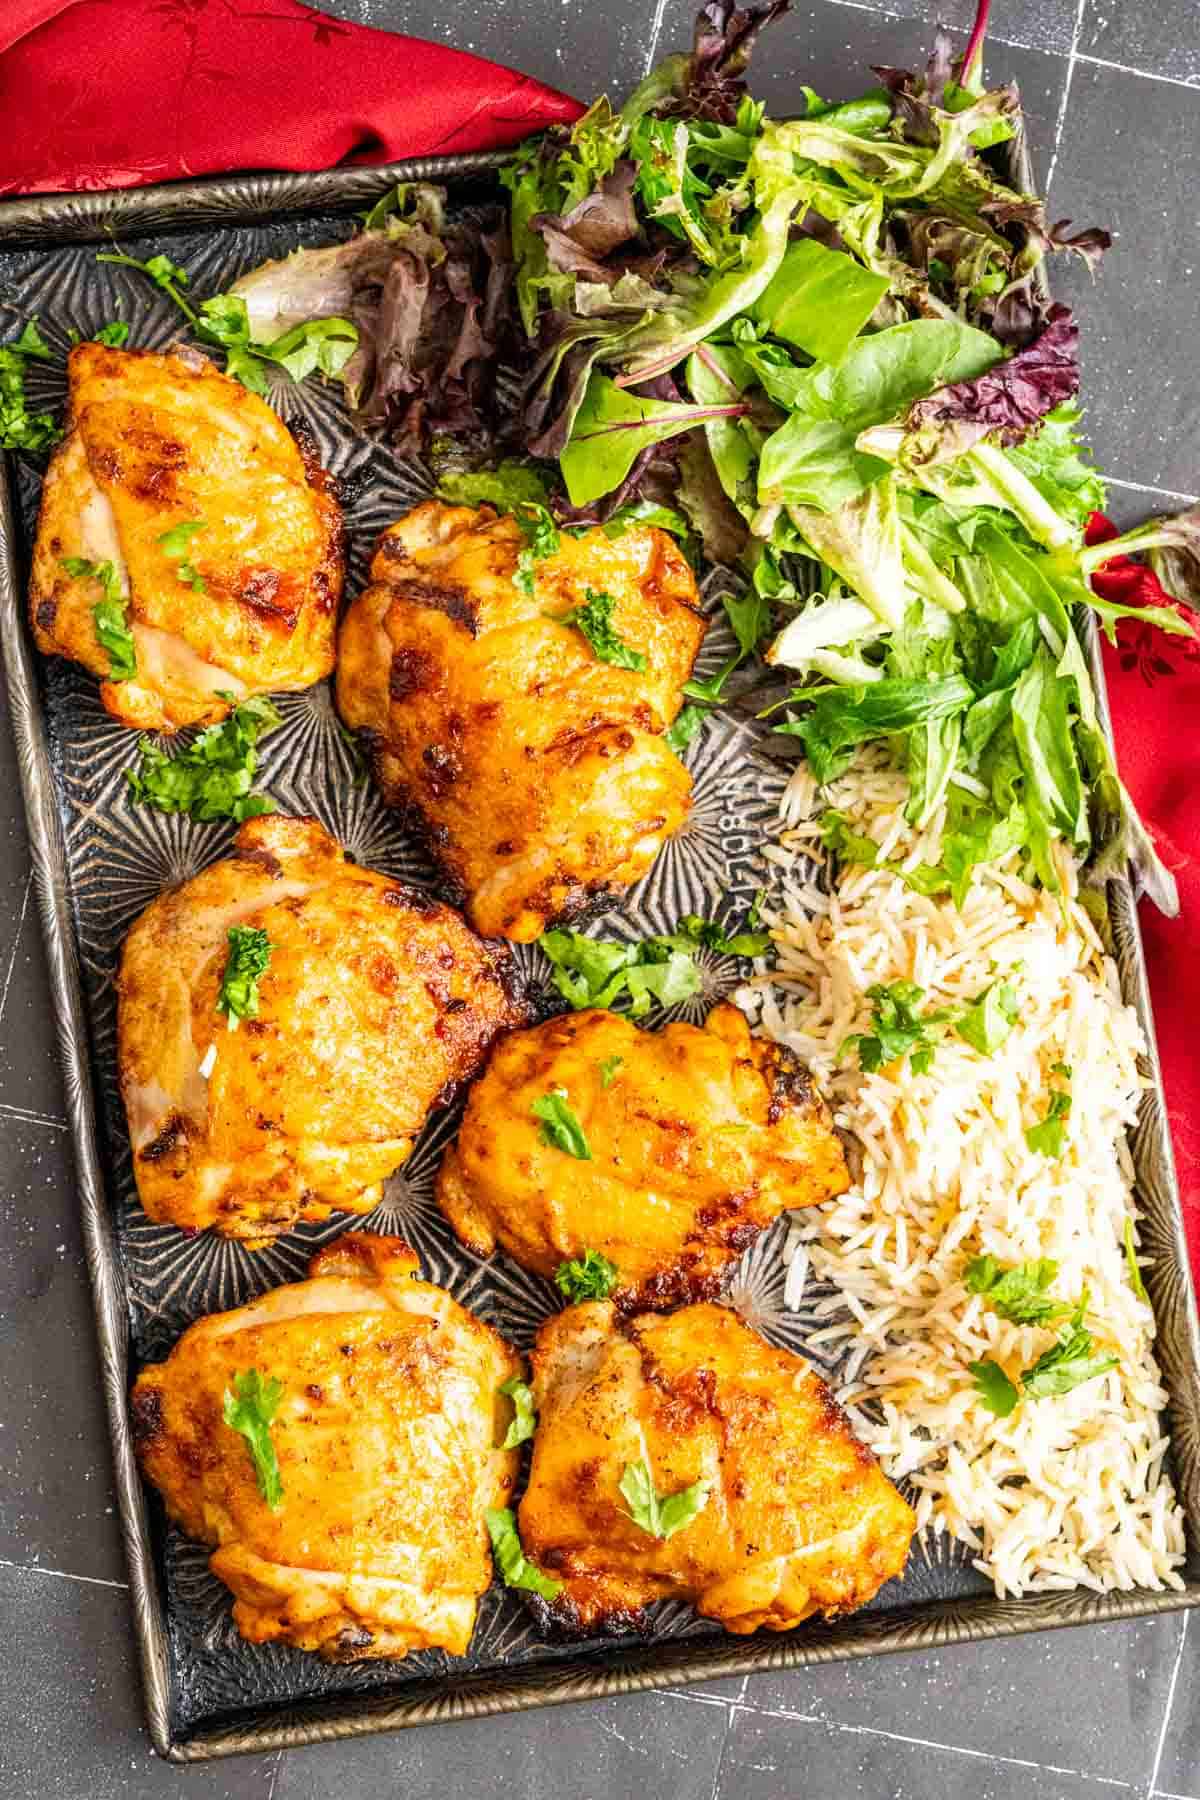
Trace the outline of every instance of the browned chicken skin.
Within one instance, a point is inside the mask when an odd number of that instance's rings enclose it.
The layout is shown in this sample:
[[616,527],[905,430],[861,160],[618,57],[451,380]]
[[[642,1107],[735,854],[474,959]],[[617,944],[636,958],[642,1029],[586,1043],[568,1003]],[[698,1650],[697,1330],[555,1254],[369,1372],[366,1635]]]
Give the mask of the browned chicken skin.
[[[266,403],[195,354],[124,351],[84,342],[70,352],[68,429],[47,470],[33,562],[29,612],[38,649],[75,660],[101,678],[101,699],[112,716],[135,728],[162,731],[223,718],[233,697],[306,688],[331,673],[342,575],[341,518],[323,470],[305,458],[287,428]],[[134,641],[138,672],[130,679],[110,680],[110,655],[99,641],[92,611],[104,592],[94,576],[67,573],[63,561],[74,558],[115,567]],[[161,539],[178,525],[200,527],[167,550]]]
[[[233,1591],[236,1628],[253,1643],[278,1639],[337,1661],[399,1656],[434,1645],[461,1656],[469,1644],[478,1598],[492,1578],[483,1512],[509,1504],[518,1454],[498,1449],[513,1411],[498,1386],[521,1371],[518,1359],[501,1337],[440,1289],[419,1279],[418,1259],[398,1239],[351,1232],[313,1257],[307,1281],[284,1286],[237,1310],[204,1318],[186,1331],[165,1362],[141,1371],[132,1398],[135,1441],[143,1471],[163,1495],[169,1513],[188,1536],[213,1547],[211,1570]],[[283,1491],[276,1511],[263,1499],[247,1440],[223,1420],[223,1398],[236,1377],[252,1370],[283,1387],[270,1431]]]
[[[916,1518],[851,1429],[825,1384],[798,1356],[767,1344],[730,1310],[710,1303],[625,1320],[609,1303],[588,1303],[554,1316],[541,1328],[533,1355],[533,1391],[539,1416],[529,1483],[518,1514],[524,1554],[563,1586],[551,1609],[562,1625],[587,1630],[630,1617],[656,1598],[684,1598],[734,1633],[791,1629],[816,1612],[831,1616],[858,1608],[903,1570]],[[708,1485],[708,1500],[689,1522],[662,1540],[635,1523],[620,1484],[627,1466],[646,1463],[659,1496],[673,1495],[701,1480]]]
[[[844,1156],[826,1110],[798,1061],[783,1047],[752,1036],[741,1012],[724,1003],[711,1011],[703,1030],[682,1022],[643,1032],[622,1015],[600,1010],[570,1014],[504,1037],[494,1048],[486,1072],[472,1088],[462,1129],[439,1170],[437,1199],[461,1239],[481,1255],[499,1246],[525,1266],[549,1277],[562,1261],[594,1248],[616,1264],[621,1278],[615,1295],[624,1306],[659,1306],[713,1295],[723,1270],[784,1210],[822,1202],[849,1186]],[[532,1103],[555,1090],[564,1092],[584,1129],[592,1160],[581,1161],[542,1139]]]
[[[456,913],[419,892],[345,860],[342,849],[315,820],[266,815],[242,825],[230,856],[152,902],[126,938],[118,980],[118,1055],[140,1199],[150,1217],[261,1243],[303,1221],[324,1219],[334,1208],[365,1213],[379,1202],[383,1179],[404,1161],[429,1112],[475,1073],[495,1033],[526,1016],[513,994],[508,953],[480,943]],[[216,1008],[232,924],[266,930],[272,955],[258,986],[259,1013],[232,1030]]]
[[[465,909],[479,932],[530,942],[550,921],[576,913],[596,894],[618,890],[637,880],[687,815],[691,777],[660,735],[676,716],[705,629],[690,568],[669,535],[639,526],[611,539],[597,529],[578,539],[562,534],[559,552],[535,563],[532,593],[514,584],[524,537],[516,519],[430,501],[382,534],[372,565],[372,584],[352,605],[341,628],[336,698],[346,724],[366,734],[384,797],[423,820],[432,847],[465,896]],[[581,631],[559,620],[586,601],[589,591],[613,597],[612,629],[647,662],[642,671],[600,660]]]

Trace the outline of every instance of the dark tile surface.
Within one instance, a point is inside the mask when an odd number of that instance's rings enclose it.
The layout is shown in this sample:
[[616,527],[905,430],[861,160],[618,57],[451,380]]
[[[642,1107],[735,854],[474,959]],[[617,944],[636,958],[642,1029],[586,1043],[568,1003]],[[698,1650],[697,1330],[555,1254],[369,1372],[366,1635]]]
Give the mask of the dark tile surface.
[[1103,1800],[1123,1791],[1071,1767],[1041,1768],[1022,1755],[1019,1746],[1002,1762],[968,1749],[955,1750],[927,1743],[915,1735],[896,1738],[879,1733],[868,1720],[834,1724],[752,1712],[737,1713],[725,1750],[721,1790],[742,1800],[847,1800],[870,1796],[872,1800]]
[[403,1792],[407,1800],[442,1800],[449,1795],[465,1800],[512,1800],[513,1796],[556,1795],[568,1800],[607,1800],[643,1794],[654,1800],[710,1800],[715,1792],[721,1751],[731,1716],[727,1708],[657,1693],[499,1718],[467,1721],[290,1753],[283,1757],[272,1800],[323,1800],[336,1792],[361,1800],[391,1800]]
[[1188,1620],[1180,1658],[1170,1718],[1164,1734],[1155,1783],[1160,1791],[1183,1796],[1200,1796],[1200,1669],[1197,1665],[1197,1648],[1200,1638],[1195,1621]]
[[1155,0],[1153,5],[1134,4],[1129,0],[1087,0],[1078,45],[1080,53],[1177,81],[1200,83],[1200,40],[1195,0]]
[[[875,85],[871,64],[923,69],[932,44],[931,16],[956,17],[955,9],[912,7],[912,16],[894,17],[884,10],[797,0],[789,13],[774,24],[755,56],[752,85],[756,96],[766,100],[769,112],[784,116],[804,110],[799,88],[806,83],[831,100],[847,99]],[[985,61],[990,80],[1016,80],[1021,92],[1036,166],[1043,171],[1049,166],[1067,70],[1066,56],[995,43]],[[689,46],[695,9],[690,0],[667,0],[659,40],[658,55]],[[957,47],[965,49],[966,33],[957,29],[951,34]]]
[[141,1721],[141,1697],[126,1594],[105,1586],[0,1568],[0,1637],[6,1645],[4,1679],[0,1681],[0,1792],[9,1800],[269,1800],[276,1758],[243,1758],[189,1769],[166,1764],[152,1753]]
[[124,1567],[112,1497],[109,1443],[97,1371],[92,1307],[77,1219],[68,1134],[0,1115],[0,1168],[5,1178],[0,1203],[0,1231],[7,1251],[0,1265],[0,1333],[4,1344],[0,1442],[0,1560],[34,1564],[85,1576],[124,1580]]
[[0,1117],[7,1109],[44,1119],[65,1120],[62,1085],[50,987],[36,899],[27,876],[21,888],[21,912],[0,976],[7,983],[0,1011]]
[[651,38],[652,0],[607,0],[594,9],[590,0],[464,0],[449,6],[439,0],[324,0],[318,9],[352,21],[446,43],[522,71],[585,100],[607,91],[616,101],[646,74]]
[[[1148,1782],[1183,1628],[1182,1617],[1174,1615],[1089,1629],[1058,1631],[991,1643],[954,1646],[932,1654],[859,1661],[750,1680],[745,1698],[753,1709],[773,1714],[795,1713],[843,1730],[867,1722],[877,1731],[967,1749],[984,1758],[1019,1757],[1042,1767],[1066,1766],[1135,1786]],[[1070,1697],[1070,1705],[1047,1703],[1051,1696]]]
[[1094,286],[1083,269],[1056,270],[1056,287],[1079,311],[1088,426],[1100,464],[1114,476],[1183,494],[1197,492],[1200,403],[1194,348],[1197,280],[1200,275],[1200,89],[1151,83],[1122,72],[1077,62],[1050,199],[1052,216],[1113,226],[1118,238]]
[[[11,743],[0,726],[0,1224],[7,1253],[0,1271],[0,1642],[0,1795],[5,1800],[397,1800],[496,1800],[516,1794],[568,1800],[624,1800],[625,1795],[707,1800],[1074,1800],[1106,1794],[1200,1796],[1200,1668],[1176,1618],[849,1664],[428,1730],[181,1770],[151,1756],[143,1725],[123,1580],[66,1136],[12,1110],[56,1118],[62,1110],[35,911],[26,901],[28,866]],[[1039,169],[1054,167],[1053,214],[1114,224],[1121,236],[1100,286],[1060,272],[1057,285],[1081,310],[1090,423],[1102,463],[1131,486],[1113,488],[1111,511],[1122,525],[1170,504],[1152,489],[1200,490],[1198,390],[1193,340],[1200,255],[1200,93],[1101,65],[1116,62],[1179,82],[1200,82],[1195,0],[1086,0],[1067,106],[1062,107],[1078,0],[996,0],[989,74],[1021,82]],[[581,94],[625,91],[645,72],[658,22],[658,54],[689,40],[692,8],[685,0],[612,0],[601,9],[578,0],[472,0],[454,9],[430,0],[324,0],[327,12],[456,43]],[[883,6],[799,3],[761,59],[756,84],[774,109],[787,109],[802,79],[837,98],[863,87],[868,62],[920,63],[936,12],[962,35],[972,0],[890,0]]]

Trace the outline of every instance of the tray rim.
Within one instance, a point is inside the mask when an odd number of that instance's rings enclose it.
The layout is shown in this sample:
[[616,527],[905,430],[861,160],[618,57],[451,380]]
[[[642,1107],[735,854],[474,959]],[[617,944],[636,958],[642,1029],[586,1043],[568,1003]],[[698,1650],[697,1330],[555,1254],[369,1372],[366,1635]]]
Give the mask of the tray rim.
[[[117,1493],[151,1740],[159,1755],[177,1764],[289,1748],[380,1731],[579,1701],[730,1676],[1139,1617],[1200,1606],[1200,1572],[1178,1590],[1093,1593],[1084,1588],[1005,1601],[990,1595],[926,1602],[784,1634],[635,1646],[524,1669],[409,1682],[390,1694],[285,1705],[178,1739],[171,1735],[171,1690],[165,1612],[127,1410],[129,1360],[125,1294],[113,1221],[105,1187],[91,1076],[91,1056],[68,893],[66,851],[40,701],[37,670],[25,623],[12,467],[0,485],[0,628],[8,695],[41,929],[50,969],[67,1119],[77,1168],[85,1258],[91,1283]],[[222,227],[318,210],[346,211],[378,197],[397,181],[487,177],[509,152],[484,152],[310,172],[235,174],[126,190],[34,196],[0,203],[0,250],[50,249],[131,233]],[[1137,1126],[1154,1134],[1166,1194],[1173,1268],[1151,1274],[1156,1321],[1169,1300],[1185,1357],[1200,1381],[1200,1335],[1136,906],[1126,877],[1108,888],[1125,917],[1129,947],[1121,983],[1146,1035],[1150,1079]],[[1108,702],[1095,627],[1085,642],[1103,727],[1111,740]],[[1193,1560],[1200,1545],[1200,1496],[1180,1487]],[[1032,187],[1024,145],[1018,138],[1013,159],[1019,185]],[[1171,1391],[1172,1435],[1183,1424]]]

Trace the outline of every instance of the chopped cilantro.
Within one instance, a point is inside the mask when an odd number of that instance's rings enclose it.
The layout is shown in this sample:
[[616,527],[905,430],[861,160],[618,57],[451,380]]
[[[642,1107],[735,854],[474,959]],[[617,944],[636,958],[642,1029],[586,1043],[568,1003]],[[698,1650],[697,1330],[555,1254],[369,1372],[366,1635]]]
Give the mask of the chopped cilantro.
[[920,1015],[916,1009],[924,997],[924,990],[912,982],[903,981],[889,985],[875,983],[867,991],[867,997],[873,1001],[873,1033],[853,1034],[843,1042],[839,1055],[856,1050],[862,1071],[872,1074],[890,1063],[908,1056],[914,1074],[924,1074],[930,1069],[939,1034],[934,1028],[945,1023],[949,1015],[943,1010]]
[[1034,1399],[1061,1395],[1119,1365],[1119,1358],[1094,1355],[1094,1342],[1084,1323],[1088,1297],[1085,1292],[1069,1322],[1062,1332],[1057,1343],[1045,1352],[1021,1377],[1024,1394]]
[[880,847],[873,839],[853,831],[842,813],[834,809],[827,809],[820,821],[820,832],[825,847],[834,853],[844,865],[857,864],[867,868],[873,868],[879,859]]
[[1017,994],[1009,983],[1000,981],[992,984],[953,1022],[956,1033],[982,1054],[987,1055],[998,1049],[1008,1037],[1019,1015],[1020,1008]]
[[537,1098],[532,1102],[531,1111],[534,1117],[542,1122],[538,1140],[580,1160],[591,1160],[591,1151],[581,1123],[571,1106],[565,1090],[558,1089]]
[[1054,1298],[1047,1291],[1058,1273],[1058,1266],[1052,1259],[1037,1259],[1003,1268],[991,1254],[973,1258],[965,1270],[965,1285],[970,1293],[983,1296],[989,1308],[1003,1318],[1015,1323],[1029,1325],[1045,1325],[1070,1312],[1069,1305]]
[[1124,1245],[1131,1286],[1139,1299],[1148,1305],[1148,1295],[1137,1257],[1134,1236],[1134,1220],[1127,1216],[1124,1231]]
[[555,615],[560,624],[577,629],[586,639],[600,661],[634,671],[644,671],[648,665],[645,656],[627,644],[614,629],[611,622],[615,604],[613,596],[604,591],[597,591],[587,587],[585,591],[585,604],[562,615]]
[[619,1281],[619,1272],[616,1265],[600,1253],[592,1249],[585,1249],[582,1258],[569,1259],[560,1264],[554,1276],[555,1284],[570,1303],[607,1299]]
[[[1066,1136],[1067,1124],[1072,1108],[1072,1097],[1069,1090],[1059,1087],[1051,1091],[1047,1110],[1041,1121],[1025,1131],[1025,1139],[1029,1149],[1047,1157],[1056,1158],[1062,1155]],[[1065,1064],[1054,1064],[1052,1072],[1068,1080],[1070,1071]]]
[[71,578],[96,580],[104,597],[92,606],[93,620],[96,639],[109,656],[109,678],[118,681],[132,678],[137,672],[135,642],[128,623],[127,604],[115,566],[111,561],[93,562],[77,557],[61,558],[61,566]]
[[235,925],[228,930],[228,954],[215,1009],[226,1016],[229,1030],[235,1030],[242,1019],[258,1017],[259,1008],[258,981],[270,963],[272,947],[267,932],[258,928]]
[[283,723],[278,712],[267,696],[257,696],[240,703],[226,720],[205,730],[185,749],[171,757],[150,739],[139,740],[140,768],[126,772],[135,800],[166,813],[186,813],[202,823],[229,817],[237,822],[275,810],[270,797],[251,791],[258,758],[255,746],[259,738]]
[[225,1423],[245,1438],[252,1458],[261,1495],[274,1512],[282,1504],[283,1489],[277,1457],[269,1429],[277,1413],[283,1391],[282,1384],[274,1378],[264,1379],[256,1368],[233,1376],[231,1387],[224,1390],[223,1413]]
[[669,1496],[659,1494],[655,1487],[652,1472],[644,1459],[626,1466],[619,1484],[619,1490],[629,1506],[629,1516],[641,1529],[654,1538],[665,1540],[690,1523],[707,1504],[711,1491],[711,1483],[701,1479]]
[[1006,1373],[993,1359],[970,1362],[967,1366],[974,1378],[976,1389],[980,1399],[987,1408],[999,1417],[1008,1417],[1017,1406],[1020,1396],[1018,1390]]
[[701,992],[702,982],[692,949],[668,938],[655,938],[629,943],[594,938],[567,928],[558,928],[544,934],[539,943],[554,966],[552,980],[557,992],[576,1010],[590,1007],[613,1008],[618,999],[627,998],[631,1017],[644,1017],[654,1001],[666,1009]]
[[677,755],[681,755],[699,733],[707,716],[706,709],[691,703],[683,707],[674,721],[663,734],[664,742]]
[[190,560],[191,539],[205,527],[204,519],[182,520],[160,536],[157,541],[167,559],[175,563],[178,579],[202,595],[207,591],[203,578]]
[[17,450],[36,453],[52,446],[62,433],[48,413],[29,413],[26,399],[25,378],[28,357],[47,360],[52,354],[42,337],[36,322],[28,321],[14,343],[0,347],[0,449]]

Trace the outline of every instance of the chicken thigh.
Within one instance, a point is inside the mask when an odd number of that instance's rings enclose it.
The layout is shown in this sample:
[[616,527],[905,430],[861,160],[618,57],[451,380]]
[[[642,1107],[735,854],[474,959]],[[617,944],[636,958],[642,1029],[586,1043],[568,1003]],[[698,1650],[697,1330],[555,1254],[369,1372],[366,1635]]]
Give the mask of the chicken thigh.
[[[823,1202],[849,1186],[843,1151],[806,1072],[787,1048],[754,1036],[738,1009],[723,1003],[711,1012],[703,1029],[676,1022],[659,1031],[640,1030],[625,1016],[601,1009],[568,1014],[508,1036],[496,1045],[485,1073],[472,1089],[460,1133],[438,1172],[437,1199],[461,1240],[480,1255],[499,1245],[523,1265],[549,1277],[563,1261],[597,1250],[618,1267],[617,1300],[625,1306],[663,1306],[716,1293],[722,1272],[783,1210]],[[557,1094],[582,1126],[584,1159],[551,1141],[534,1108]]]
[[[456,913],[420,892],[354,864],[316,820],[267,815],[243,824],[228,857],[154,900],[133,926],[124,946],[118,981],[118,1056],[140,1199],[151,1218],[261,1243],[305,1220],[321,1220],[335,1208],[364,1213],[380,1201],[383,1179],[405,1160],[431,1108],[445,1104],[478,1067],[496,1031],[524,1020],[507,951],[478,941]],[[254,933],[267,958],[247,1016],[217,1010],[236,949],[230,930]]]
[[595,898],[637,881],[688,814],[691,777],[661,735],[676,716],[705,628],[691,571],[674,542],[661,531],[635,526],[612,538],[597,528],[578,538],[562,533],[554,553],[531,560],[517,518],[430,501],[382,534],[373,560],[371,585],[353,602],[340,631],[336,698],[344,721],[364,733],[385,800],[408,811],[463,894],[466,914],[481,933],[530,942],[552,919],[570,917]]
[[132,1392],[134,1438],[142,1470],[163,1495],[168,1512],[188,1536],[212,1547],[211,1570],[233,1591],[236,1628],[252,1643],[278,1639],[337,1661],[396,1656],[432,1646],[463,1655],[471,1637],[478,1598],[492,1579],[484,1510],[507,1505],[516,1474],[518,1454],[500,1449],[512,1408],[498,1387],[520,1373],[519,1359],[499,1336],[438,1287],[420,1280],[418,1260],[400,1240],[351,1232],[312,1258],[308,1279],[270,1292],[240,1309],[203,1318],[186,1331],[165,1362],[143,1369]]
[[303,689],[331,673],[342,575],[341,518],[326,475],[301,449],[272,408],[195,352],[125,351],[85,342],[70,351],[67,430],[47,470],[33,560],[29,610],[38,649],[74,660],[101,678],[102,703],[122,724],[161,732],[224,717],[232,704],[256,693]]
[[622,1621],[659,1597],[684,1598],[734,1633],[790,1629],[818,1611],[830,1617],[865,1605],[885,1582],[903,1572],[916,1517],[857,1438],[826,1385],[800,1357],[767,1344],[732,1311],[712,1303],[690,1306],[671,1314],[625,1318],[609,1304],[593,1302],[555,1315],[541,1328],[533,1355],[533,1389],[538,1418],[529,1483],[518,1513],[524,1554],[562,1587],[551,1603],[552,1616],[569,1628],[591,1630]]

